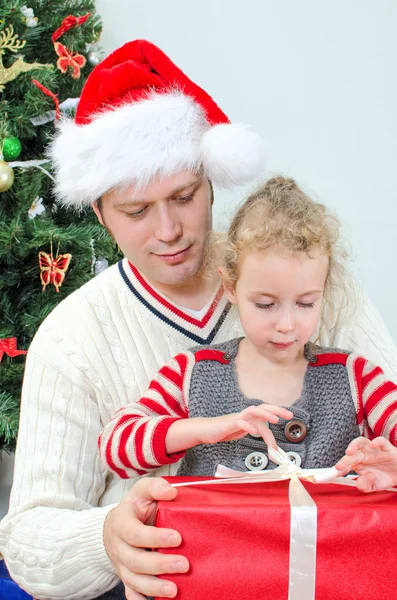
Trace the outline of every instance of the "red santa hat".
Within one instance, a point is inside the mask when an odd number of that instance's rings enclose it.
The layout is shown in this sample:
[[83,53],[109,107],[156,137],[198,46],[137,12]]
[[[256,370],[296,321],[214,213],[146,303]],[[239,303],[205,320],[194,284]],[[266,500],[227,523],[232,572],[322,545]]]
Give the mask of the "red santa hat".
[[168,176],[185,169],[195,172],[202,168],[214,184],[223,187],[246,183],[257,176],[263,169],[263,146],[261,138],[242,125],[232,124],[208,94],[189,79],[159,48],[146,40],[136,40],[126,44],[112,53],[92,71],[83,89],[74,120],[67,119],[60,122],[56,136],[49,149],[49,156],[53,161],[56,173],[56,194],[62,203],[78,209],[93,202],[111,189],[128,187],[131,183],[143,188],[156,175]]

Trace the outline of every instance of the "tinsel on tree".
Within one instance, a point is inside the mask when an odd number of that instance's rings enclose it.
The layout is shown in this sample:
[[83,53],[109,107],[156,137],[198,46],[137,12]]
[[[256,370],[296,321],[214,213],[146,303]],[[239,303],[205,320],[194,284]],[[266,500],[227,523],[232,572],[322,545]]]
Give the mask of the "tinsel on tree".
[[25,356],[19,350],[26,351],[41,322],[60,301],[118,258],[116,245],[98,223],[92,210],[77,214],[56,204],[53,196],[51,166],[46,160],[45,149],[54,132],[55,112],[72,114],[89,73],[101,57],[98,42],[101,30],[101,24],[93,1],[35,0],[28,1],[0,0],[0,362],[0,451],[13,449],[16,440]]

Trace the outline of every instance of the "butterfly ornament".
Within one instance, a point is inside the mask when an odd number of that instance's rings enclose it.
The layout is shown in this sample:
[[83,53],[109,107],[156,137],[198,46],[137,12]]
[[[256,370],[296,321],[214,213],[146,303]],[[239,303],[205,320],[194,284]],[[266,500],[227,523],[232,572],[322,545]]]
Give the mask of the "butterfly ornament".
[[70,264],[72,258],[72,254],[59,254],[53,259],[52,247],[50,254],[40,251],[38,254],[40,270],[40,277],[42,285],[42,291],[44,291],[48,285],[53,284],[58,293],[59,289],[64,281],[66,272]]

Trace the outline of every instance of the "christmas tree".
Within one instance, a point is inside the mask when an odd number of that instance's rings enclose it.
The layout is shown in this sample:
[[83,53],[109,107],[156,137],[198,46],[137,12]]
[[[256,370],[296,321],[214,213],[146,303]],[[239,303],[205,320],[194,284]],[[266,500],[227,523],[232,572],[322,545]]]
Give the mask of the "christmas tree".
[[41,322],[60,301],[118,258],[116,245],[98,223],[92,210],[77,214],[56,204],[53,196],[51,166],[46,160],[45,149],[54,132],[55,120],[64,112],[72,115],[84,84],[91,70],[101,59],[98,42],[102,26],[93,1],[33,0],[27,5],[17,0],[8,0],[0,5],[0,359],[0,451],[14,448],[17,433],[21,388],[26,351]]

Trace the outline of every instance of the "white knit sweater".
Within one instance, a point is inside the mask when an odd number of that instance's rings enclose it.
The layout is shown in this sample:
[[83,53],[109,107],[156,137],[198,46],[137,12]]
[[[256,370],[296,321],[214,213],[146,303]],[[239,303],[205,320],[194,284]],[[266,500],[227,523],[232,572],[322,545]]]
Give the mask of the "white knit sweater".
[[[101,465],[97,449],[97,439],[103,427],[119,408],[139,399],[160,367],[180,351],[200,343],[217,343],[242,335],[237,315],[219,290],[209,310],[200,321],[178,309],[151,288],[124,258],[121,264],[111,267],[64,300],[42,324],[29,349],[23,389],[21,417],[10,511],[0,524],[0,547],[12,576],[21,586],[40,599],[84,600],[94,598],[117,584],[117,576],[103,546],[103,526],[106,515],[123,497],[135,480],[121,480],[106,473]],[[355,350],[383,367],[387,376],[397,382],[397,351],[376,310],[365,299],[349,326],[321,339],[322,345]],[[175,473],[178,465],[159,469],[156,474]]]

